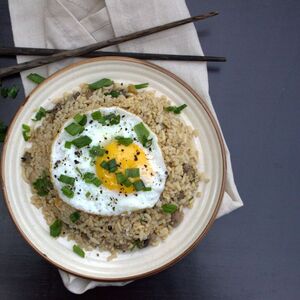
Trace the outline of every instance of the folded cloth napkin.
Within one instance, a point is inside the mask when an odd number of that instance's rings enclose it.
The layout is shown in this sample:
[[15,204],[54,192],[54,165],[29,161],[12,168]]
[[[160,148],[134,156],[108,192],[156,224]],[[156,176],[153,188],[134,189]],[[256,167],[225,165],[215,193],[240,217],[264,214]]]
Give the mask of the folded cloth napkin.
[[[155,0],[142,1],[134,0],[27,0],[25,4],[24,0],[9,0],[9,6],[15,45],[31,47],[66,48],[73,48],[151,27],[190,16],[185,0]],[[177,28],[107,48],[112,51],[122,51],[203,55],[194,24],[188,24]],[[206,63],[192,62],[155,61],[155,63],[171,71],[190,84],[209,105],[213,113],[215,114],[208,91],[208,79]],[[239,195],[234,181],[229,152],[226,146],[227,164],[227,172],[226,191],[217,217],[219,217],[241,207],[243,203]],[[97,286],[106,286],[108,283],[99,283],[76,277],[60,270],[61,276],[65,285],[71,292],[79,294]],[[33,71],[47,76],[66,65],[79,59],[67,60],[38,68]],[[21,76],[26,94],[30,92],[34,85],[26,79],[27,74],[33,70],[22,72]],[[33,59],[31,57],[18,56],[18,63]],[[123,285],[127,283],[114,283],[110,285]]]

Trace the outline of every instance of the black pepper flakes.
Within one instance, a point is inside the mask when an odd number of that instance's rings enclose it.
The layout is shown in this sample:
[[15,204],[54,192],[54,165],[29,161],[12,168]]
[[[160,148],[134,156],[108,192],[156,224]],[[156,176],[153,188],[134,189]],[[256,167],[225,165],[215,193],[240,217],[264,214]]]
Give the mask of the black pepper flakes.
[[54,169],[56,169],[60,163],[62,161],[58,160],[54,163]]

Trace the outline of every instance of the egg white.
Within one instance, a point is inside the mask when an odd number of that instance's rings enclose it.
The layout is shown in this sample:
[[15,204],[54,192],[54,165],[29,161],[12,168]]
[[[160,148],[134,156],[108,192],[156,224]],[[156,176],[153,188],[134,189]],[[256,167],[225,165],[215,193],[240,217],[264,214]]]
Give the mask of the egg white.
[[[120,114],[121,118],[119,124],[110,126],[104,126],[96,121],[92,120],[91,114],[93,111],[86,113],[87,117],[87,122],[84,130],[80,135],[73,137],[63,129],[75,120],[69,119],[63,126],[52,144],[50,172],[54,186],[62,200],[75,208],[89,213],[106,216],[117,215],[137,210],[153,207],[159,200],[160,195],[164,189],[167,171],[161,150],[158,144],[157,136],[144,124],[150,132],[150,137],[152,140],[151,150],[145,147],[138,141],[133,128],[138,123],[143,122],[141,118],[123,109],[115,107],[97,109],[104,115],[111,113]],[[89,154],[89,148],[100,144],[103,148],[118,136],[131,137],[134,141],[145,153],[148,161],[152,167],[153,175],[151,177],[141,174],[141,178],[147,187],[151,187],[151,191],[146,192],[142,191],[132,193],[125,195],[116,191],[110,190],[103,186],[97,187],[92,184],[85,183],[76,169],[77,168],[83,173],[90,172],[96,174],[95,165],[91,165],[91,158]],[[76,178],[74,188],[74,197],[70,199],[61,192],[61,188],[66,185],[58,180],[61,174]],[[64,147],[65,142],[72,140],[81,135],[88,135],[92,140],[91,144],[87,147],[79,149],[72,145],[70,149]],[[85,196],[89,191],[90,197]]]

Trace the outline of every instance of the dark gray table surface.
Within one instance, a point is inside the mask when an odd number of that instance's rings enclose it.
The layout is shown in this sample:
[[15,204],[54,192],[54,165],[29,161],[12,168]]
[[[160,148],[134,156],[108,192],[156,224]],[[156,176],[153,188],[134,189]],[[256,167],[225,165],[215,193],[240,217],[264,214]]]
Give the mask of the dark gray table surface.
[[[207,1],[187,0],[192,14],[212,10],[220,10],[221,16],[196,24],[205,54],[227,56],[228,63],[209,65],[210,93],[231,153],[236,182],[245,204],[244,208],[218,220],[202,243],[189,255],[173,267],[155,276],[137,281],[123,288],[110,287],[93,289],[80,297],[87,299],[258,299],[300,299],[300,251],[299,218],[300,208],[299,189],[300,167],[299,161],[300,145],[300,65],[299,61],[300,47],[300,4],[298,0]],[[1,195],[0,211],[0,299],[67,299],[75,296],[65,289],[56,269],[40,257],[22,240],[10,218]],[[0,45],[13,46],[13,42],[7,1],[0,0]],[[0,119],[9,123],[25,95],[21,91],[15,100],[0,99]],[[15,64],[15,59],[0,59],[0,67]],[[19,76],[5,81],[8,84],[22,85]]]

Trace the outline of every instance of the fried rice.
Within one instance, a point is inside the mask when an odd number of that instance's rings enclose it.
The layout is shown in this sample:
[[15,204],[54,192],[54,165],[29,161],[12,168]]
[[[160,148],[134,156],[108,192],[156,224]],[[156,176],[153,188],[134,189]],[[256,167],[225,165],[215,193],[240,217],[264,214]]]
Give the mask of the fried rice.
[[[198,190],[200,180],[205,180],[205,176],[198,171],[198,154],[195,148],[194,141],[195,132],[190,126],[186,125],[180,116],[163,109],[171,105],[166,96],[157,96],[155,92],[150,90],[135,91],[120,83],[114,83],[113,86],[99,89],[95,91],[90,90],[87,84],[83,84],[78,91],[66,93],[60,98],[55,100],[55,107],[48,112],[39,125],[32,129],[30,140],[32,146],[23,155],[23,167],[25,178],[32,185],[45,172],[49,173],[52,142],[67,120],[77,114],[93,110],[102,107],[118,106],[140,117],[157,136],[164,158],[168,173],[164,189],[157,204],[153,207],[117,216],[102,216],[89,214],[85,212],[80,212],[80,219],[74,224],[70,219],[70,215],[76,210],[60,199],[56,190],[52,188],[46,196],[39,196],[34,188],[32,188],[33,195],[31,200],[33,205],[41,209],[46,221],[50,226],[57,219],[62,220],[62,230],[61,235],[76,242],[79,246],[87,250],[97,249],[101,251],[108,250],[114,255],[119,252],[131,251],[135,249],[156,245],[162,240],[166,239],[173,228],[179,225],[184,216],[183,208],[187,207],[191,208],[195,198],[201,194]],[[162,206],[169,203],[176,205],[178,209],[173,213],[167,213],[162,210]],[[121,95],[115,98],[108,94],[113,90],[119,90]]]

